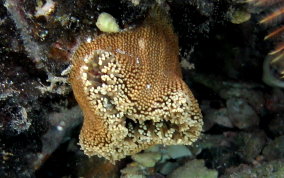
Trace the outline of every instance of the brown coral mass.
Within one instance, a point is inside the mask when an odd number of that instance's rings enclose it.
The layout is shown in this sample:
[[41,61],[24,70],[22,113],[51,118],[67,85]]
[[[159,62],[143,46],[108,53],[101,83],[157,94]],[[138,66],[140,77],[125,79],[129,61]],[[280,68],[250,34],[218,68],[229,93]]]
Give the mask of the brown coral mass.
[[136,153],[152,145],[159,144],[169,145],[170,144],[184,144],[188,145],[195,141],[200,134],[202,127],[202,116],[197,102],[188,87],[182,79],[178,56],[179,50],[177,37],[174,33],[171,26],[164,16],[152,13],[141,26],[130,30],[112,34],[104,34],[97,37],[91,42],[84,42],[80,44],[72,57],[73,67],[70,76],[70,80],[76,99],[83,111],[84,117],[84,121],[80,136],[80,144],[85,154],[90,156],[95,155],[102,156],[109,160],[113,161],[121,159],[128,155]]

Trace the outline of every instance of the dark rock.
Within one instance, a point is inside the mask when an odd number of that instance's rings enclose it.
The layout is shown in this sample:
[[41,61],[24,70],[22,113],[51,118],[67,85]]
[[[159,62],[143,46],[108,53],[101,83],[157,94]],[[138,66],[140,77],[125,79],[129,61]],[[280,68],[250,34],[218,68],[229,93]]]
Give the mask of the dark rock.
[[273,161],[261,164],[254,167],[246,165],[240,165],[240,166],[235,168],[231,168],[225,175],[221,176],[221,178],[243,178],[262,177],[272,177],[279,178],[283,177],[284,173],[283,170],[284,167],[283,160],[276,160],[278,161]]
[[246,129],[258,126],[259,122],[259,118],[255,111],[253,109],[244,99],[236,98],[232,98],[228,100],[227,101],[227,106],[228,114],[234,126],[235,126],[240,129]]
[[266,146],[265,147],[263,150],[263,156],[264,156],[266,160],[272,160],[284,158],[284,136],[281,136],[276,138],[272,141]]
[[252,163],[261,152],[265,144],[266,144],[267,138],[264,132],[262,131],[254,131],[256,132],[249,133],[243,132],[238,134],[237,138],[236,139],[236,143],[239,147],[238,153],[239,153],[241,158],[247,162],[248,162]]
[[284,113],[278,113],[280,114],[276,114],[276,115],[271,121],[269,124],[269,129],[274,135],[279,136],[284,135]]

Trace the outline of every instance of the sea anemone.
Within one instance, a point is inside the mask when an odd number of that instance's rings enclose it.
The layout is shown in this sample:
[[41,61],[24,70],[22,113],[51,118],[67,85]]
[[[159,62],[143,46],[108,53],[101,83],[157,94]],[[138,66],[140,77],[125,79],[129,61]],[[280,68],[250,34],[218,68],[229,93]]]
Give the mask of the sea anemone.
[[284,11],[284,1],[282,0],[249,0],[249,2],[253,3],[257,6],[260,6],[265,8],[265,10],[272,9],[272,12],[269,13],[258,22],[261,24],[270,26],[274,26],[276,25],[275,29],[274,29],[264,37],[265,40],[269,40],[273,39],[275,43],[276,44],[274,48],[268,55],[265,60],[263,64],[263,81],[267,84],[271,86],[282,87],[284,87],[284,80],[283,82],[284,76],[284,40],[283,38],[284,26],[283,26],[279,24],[283,21]]

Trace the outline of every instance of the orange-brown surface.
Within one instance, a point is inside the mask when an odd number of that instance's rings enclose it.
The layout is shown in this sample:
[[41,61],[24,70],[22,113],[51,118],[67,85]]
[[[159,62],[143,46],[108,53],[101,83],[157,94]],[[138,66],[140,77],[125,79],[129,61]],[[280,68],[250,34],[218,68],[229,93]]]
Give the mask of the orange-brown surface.
[[154,144],[190,144],[197,139],[201,131],[202,125],[202,116],[197,102],[188,87],[182,79],[178,56],[178,40],[166,18],[166,14],[157,10],[151,12],[149,16],[141,26],[118,33],[100,35],[93,40],[88,42],[84,42],[79,45],[72,58],[73,67],[70,76],[70,80],[74,94],[84,114],[84,122],[80,137],[80,144],[85,153],[90,156],[95,155],[102,156],[112,161],[121,159],[128,155],[136,153]]

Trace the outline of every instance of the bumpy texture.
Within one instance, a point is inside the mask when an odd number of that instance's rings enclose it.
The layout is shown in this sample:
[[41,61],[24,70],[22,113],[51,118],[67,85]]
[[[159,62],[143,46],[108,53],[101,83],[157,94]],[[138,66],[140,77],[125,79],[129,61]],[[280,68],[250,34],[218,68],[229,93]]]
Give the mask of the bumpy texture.
[[70,76],[70,80],[76,99],[83,111],[84,115],[84,121],[80,136],[80,144],[85,153],[90,156],[95,155],[102,156],[109,160],[113,161],[121,159],[128,155],[136,153],[154,144],[184,144],[188,145],[195,141],[200,134],[202,127],[202,116],[198,104],[196,100],[187,86],[182,80],[181,71],[178,58],[178,41],[165,15],[158,11],[153,11],[141,26],[127,31],[111,34],[105,34],[95,37],[93,41],[84,42],[79,45],[72,57],[73,66]]

